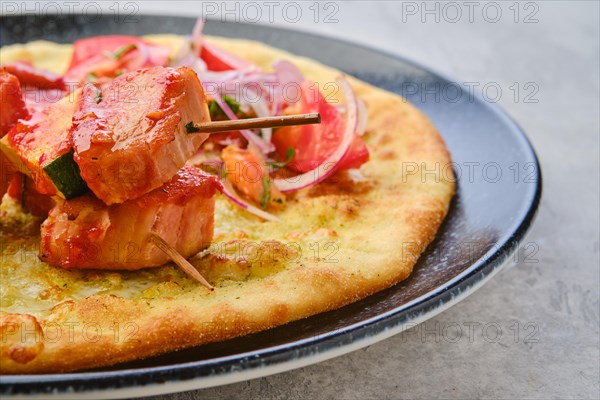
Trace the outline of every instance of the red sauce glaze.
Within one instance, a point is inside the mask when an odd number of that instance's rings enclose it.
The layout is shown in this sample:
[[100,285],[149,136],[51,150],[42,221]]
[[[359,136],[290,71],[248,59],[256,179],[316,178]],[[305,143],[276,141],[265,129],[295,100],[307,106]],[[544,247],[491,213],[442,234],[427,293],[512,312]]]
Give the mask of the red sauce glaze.
[[0,68],[0,100],[1,104],[0,111],[0,137],[3,137],[19,119],[27,118],[29,114],[23,99],[20,83],[17,77],[9,72],[4,68]]

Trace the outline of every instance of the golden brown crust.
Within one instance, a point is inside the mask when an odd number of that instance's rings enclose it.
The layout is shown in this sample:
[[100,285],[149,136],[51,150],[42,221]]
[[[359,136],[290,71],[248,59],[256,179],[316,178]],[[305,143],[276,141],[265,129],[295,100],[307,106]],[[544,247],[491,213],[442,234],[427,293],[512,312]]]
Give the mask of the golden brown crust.
[[[360,169],[361,179],[345,174],[337,174],[322,184],[292,196],[279,215],[283,222],[262,222],[218,198],[215,219],[215,242],[206,256],[191,260],[217,289],[212,293],[190,282],[173,267],[167,266],[137,275],[156,284],[124,297],[99,293],[86,298],[58,290],[52,311],[38,313],[37,321],[44,335],[43,349],[22,350],[16,357],[3,343],[0,359],[2,373],[33,373],[66,371],[107,365],[255,332],[342,306],[402,281],[409,275],[418,257],[434,237],[447,212],[454,190],[450,156],[439,134],[425,116],[402,98],[351,78],[351,83],[369,110],[369,122],[365,139],[373,158]],[[214,39],[215,43],[266,68],[277,58],[293,59],[309,79],[319,82],[332,82],[338,72],[313,61],[296,57],[258,43],[240,40]],[[112,279],[111,287],[126,286],[132,277],[125,274],[107,276],[69,275],[68,279],[84,279],[88,287],[96,287],[97,279]],[[53,332],[48,327],[62,327],[62,337],[48,341]],[[9,333],[1,322],[2,335],[15,338],[19,333]],[[4,314],[2,321],[28,317]],[[17,261],[7,267],[16,274]],[[18,307],[9,305],[6,310],[13,313]],[[69,336],[68,323],[76,324]],[[48,274],[56,280],[53,270]]]

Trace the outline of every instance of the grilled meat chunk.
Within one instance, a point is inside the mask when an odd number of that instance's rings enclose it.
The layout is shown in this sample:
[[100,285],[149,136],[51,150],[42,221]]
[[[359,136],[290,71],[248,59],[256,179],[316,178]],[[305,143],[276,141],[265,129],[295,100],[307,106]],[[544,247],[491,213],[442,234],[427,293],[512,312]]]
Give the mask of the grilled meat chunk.
[[51,265],[67,268],[120,269],[132,270],[148,267],[157,267],[169,261],[168,257],[149,241],[150,232],[155,232],[186,258],[209,246],[213,237],[215,178],[194,167],[187,166],[182,169],[165,185],[137,199],[110,206],[106,205],[90,193],[71,200],[61,201],[51,210],[48,218],[43,224],[41,230],[41,259]]
[[[19,119],[27,118],[28,114],[23,97],[19,81],[16,76],[12,75],[3,68],[0,68],[0,138],[4,137]],[[9,183],[16,171],[16,169],[4,154],[0,151],[0,198],[5,194]]]
[[[190,122],[202,122],[211,121],[202,87],[195,72],[185,67],[176,68],[154,67],[120,75],[95,95],[84,95],[85,100],[95,97],[96,101],[83,101],[73,117],[72,137],[76,161],[80,168],[82,177],[97,197],[107,204],[123,203],[128,200],[137,198],[161,186],[172,178],[193,154],[197,151],[208,135],[200,133],[188,133],[186,127]],[[95,87],[87,86],[86,91],[98,91]]]

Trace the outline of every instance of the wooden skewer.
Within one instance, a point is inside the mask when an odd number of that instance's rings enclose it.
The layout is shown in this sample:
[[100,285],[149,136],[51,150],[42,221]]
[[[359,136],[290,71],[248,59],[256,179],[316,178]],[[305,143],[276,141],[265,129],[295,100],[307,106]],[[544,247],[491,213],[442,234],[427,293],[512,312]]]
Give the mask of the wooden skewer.
[[[237,130],[277,127],[313,124],[318,124],[322,121],[319,113],[310,113],[308,114],[303,114],[284,116],[253,118],[236,120],[215,121],[200,123],[195,123],[187,125],[188,133],[213,133]],[[189,276],[201,283],[210,290],[213,291],[214,289],[189,261],[188,261],[173,247],[155,232],[150,232],[150,241],[162,251]]]
[[283,116],[252,118],[235,120],[215,121],[199,123],[194,123],[193,128],[191,133],[212,133],[241,130],[263,128],[268,128],[312,124],[318,124],[322,121],[319,113],[310,113],[308,114],[303,114]]
[[213,291],[214,287],[208,283],[205,279],[196,269],[192,264],[188,261],[174,248],[164,240],[164,239],[154,232],[150,232],[150,241],[155,245],[162,251],[177,265],[187,274],[192,278],[196,280],[201,283],[210,290]]

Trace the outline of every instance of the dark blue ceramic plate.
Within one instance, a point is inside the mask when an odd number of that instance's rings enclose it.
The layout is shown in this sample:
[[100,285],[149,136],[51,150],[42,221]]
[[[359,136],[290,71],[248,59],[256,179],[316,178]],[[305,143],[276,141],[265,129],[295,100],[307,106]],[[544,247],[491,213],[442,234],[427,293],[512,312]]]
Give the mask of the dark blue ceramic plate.
[[[451,152],[458,181],[458,192],[437,238],[418,263],[412,276],[404,282],[346,307],[243,338],[199,347],[101,370],[67,374],[0,377],[0,394],[38,397],[42,395],[74,398],[91,397],[101,398],[130,397],[187,390],[236,382],[304,366],[352,351],[384,339],[437,314],[471,294],[499,270],[504,261],[512,254],[530,226],[541,196],[541,175],[536,155],[522,130],[499,108],[424,67],[398,57],[349,43],[299,32],[254,25],[208,22],[206,30],[209,34],[258,40],[325,63],[387,90],[401,94],[427,114],[439,129]],[[136,23],[117,23],[110,17],[91,22],[82,16],[49,17],[28,16],[3,19],[0,30],[2,45],[42,38],[60,42],[69,42],[82,37],[104,34],[190,33],[194,24],[193,18],[149,16],[139,17]]]

